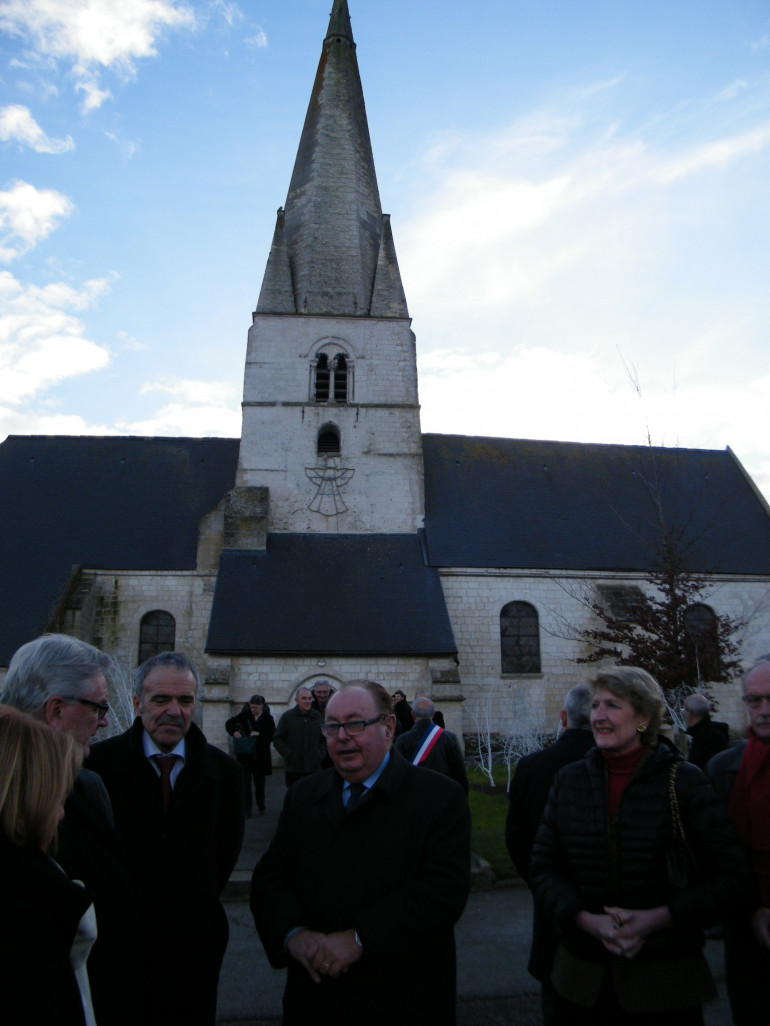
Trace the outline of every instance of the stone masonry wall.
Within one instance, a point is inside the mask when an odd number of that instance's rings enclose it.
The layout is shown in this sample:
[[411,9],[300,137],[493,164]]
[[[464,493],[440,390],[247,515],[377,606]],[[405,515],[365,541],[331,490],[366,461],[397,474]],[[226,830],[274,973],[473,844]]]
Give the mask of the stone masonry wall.
[[[590,615],[580,597],[585,580],[591,588],[597,581],[630,584],[649,589],[640,576],[595,577],[482,570],[444,570],[441,577],[458,648],[461,686],[465,701],[463,708],[463,730],[467,735],[488,721],[503,726],[511,715],[525,715],[548,730],[556,731],[561,703],[569,688],[590,677],[595,666],[576,663],[582,648],[568,637],[568,626],[589,627]],[[744,666],[770,648],[770,582],[724,579],[717,582],[705,600],[717,612],[750,619],[740,639]],[[506,603],[516,600],[528,602],[536,608],[540,622],[541,674],[502,675],[501,669],[499,612]],[[719,703],[719,716],[740,731],[746,723],[738,684],[727,686],[715,685],[711,692]]]

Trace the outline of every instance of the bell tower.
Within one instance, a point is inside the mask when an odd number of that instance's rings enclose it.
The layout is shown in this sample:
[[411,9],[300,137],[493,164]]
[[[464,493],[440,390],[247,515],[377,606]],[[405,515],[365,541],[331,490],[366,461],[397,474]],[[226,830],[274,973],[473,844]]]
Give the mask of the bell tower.
[[237,476],[237,489],[268,489],[266,532],[361,534],[415,533],[422,525],[424,513],[422,452],[415,345],[388,217],[382,212],[347,0],[334,0],[285,204],[278,212],[272,244],[248,341],[244,384],[242,433]]

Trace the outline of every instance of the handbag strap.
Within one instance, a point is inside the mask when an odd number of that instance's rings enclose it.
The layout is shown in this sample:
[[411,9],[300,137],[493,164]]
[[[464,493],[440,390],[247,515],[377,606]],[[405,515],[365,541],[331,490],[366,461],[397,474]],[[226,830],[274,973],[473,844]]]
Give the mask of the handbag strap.
[[675,784],[676,776],[677,764],[675,761],[670,768],[668,780],[668,786],[669,796],[674,833],[677,839],[682,842],[686,842],[686,836],[681,818],[677,793]]

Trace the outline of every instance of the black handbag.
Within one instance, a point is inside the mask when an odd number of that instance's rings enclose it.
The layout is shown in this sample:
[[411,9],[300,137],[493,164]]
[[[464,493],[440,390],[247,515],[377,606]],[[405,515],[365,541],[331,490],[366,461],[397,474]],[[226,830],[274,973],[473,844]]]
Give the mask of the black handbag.
[[254,755],[256,751],[256,738],[249,736],[247,737],[233,738],[233,751],[235,755]]
[[677,762],[670,767],[668,782],[668,789],[673,831],[673,842],[666,852],[666,858],[667,878],[670,885],[677,890],[684,890],[695,881],[698,875],[698,865],[697,860],[687,840],[681,818],[675,781],[676,777]]

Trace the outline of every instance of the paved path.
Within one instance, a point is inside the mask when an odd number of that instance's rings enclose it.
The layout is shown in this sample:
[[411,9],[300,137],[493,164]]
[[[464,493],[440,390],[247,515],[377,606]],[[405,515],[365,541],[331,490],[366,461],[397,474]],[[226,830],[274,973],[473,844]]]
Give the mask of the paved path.
[[[540,1026],[539,985],[526,972],[531,926],[532,903],[528,888],[516,884],[488,890],[474,890],[456,929],[458,957],[458,1026]],[[231,934],[220,980],[217,1026],[264,1026],[280,1022],[284,972],[271,969],[257,938],[247,902],[248,885],[253,867],[273,835],[284,792],[282,773],[268,780],[266,815],[248,819],[245,844],[227,893],[227,908]],[[720,941],[710,941],[706,949],[721,997],[705,1009],[706,1026],[727,1026],[730,1017],[724,991],[724,977]]]

